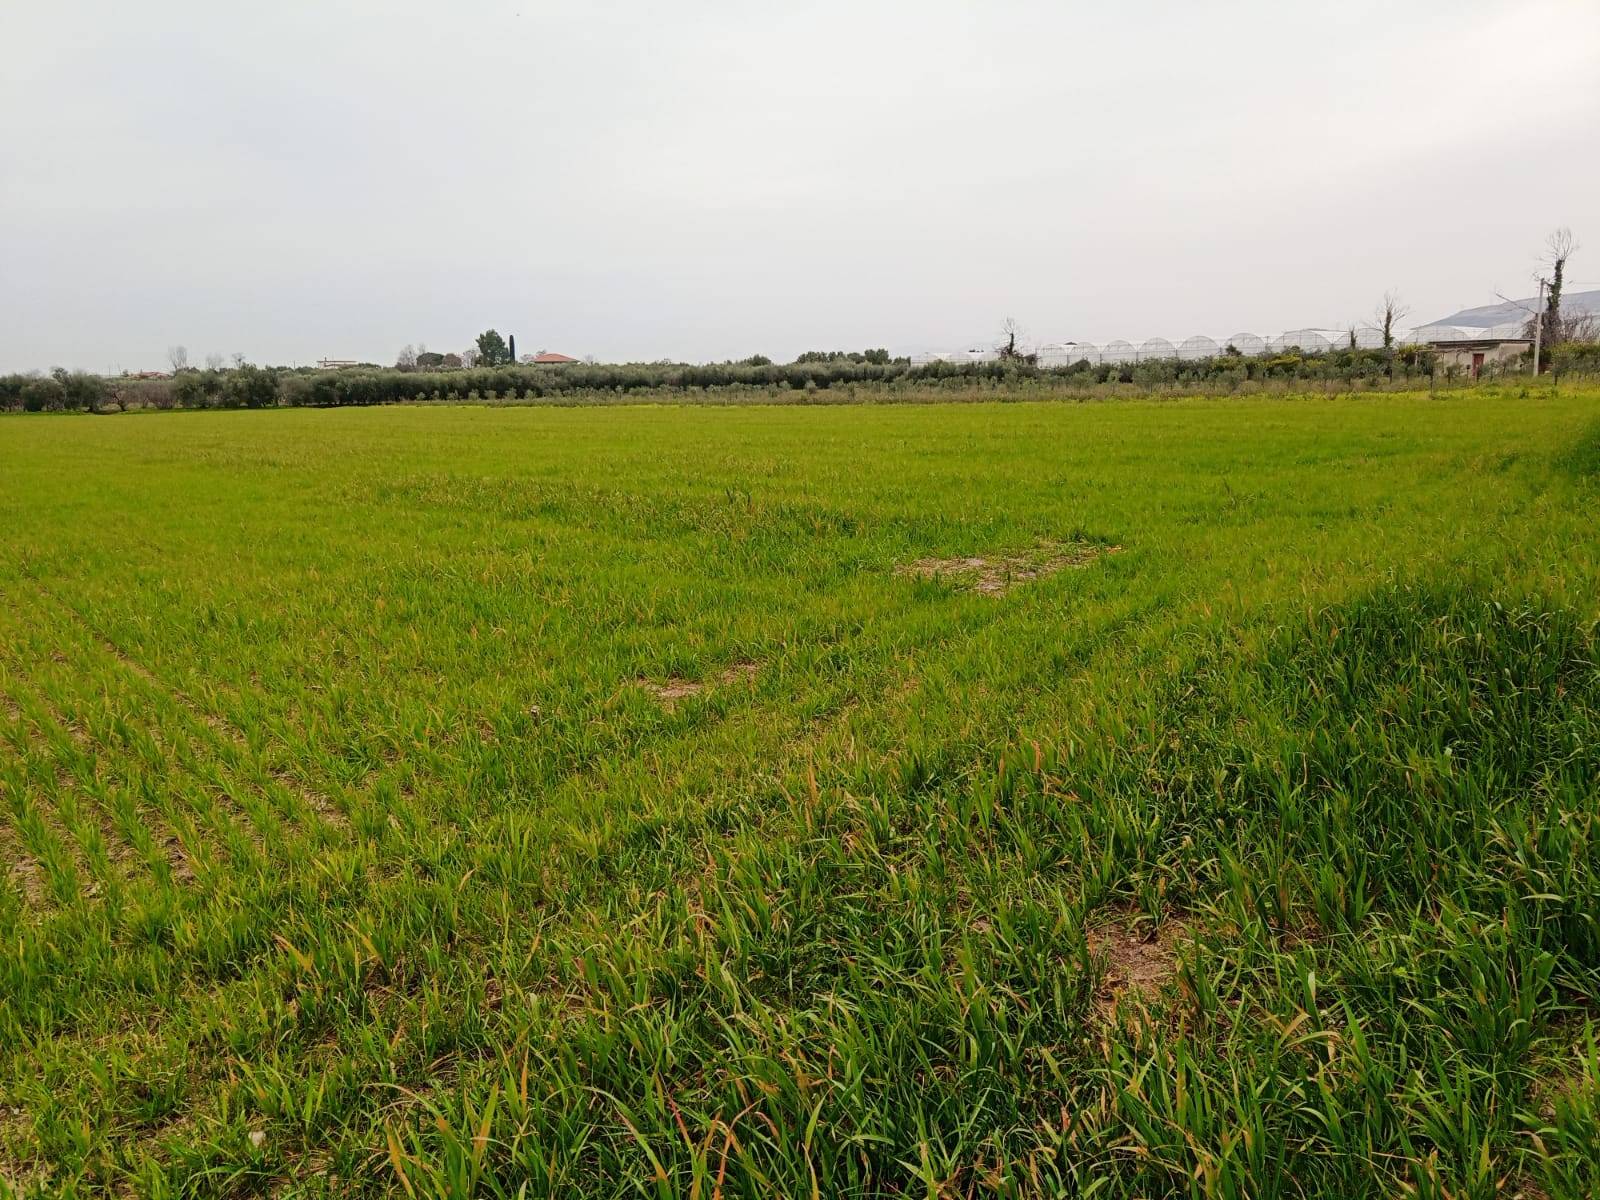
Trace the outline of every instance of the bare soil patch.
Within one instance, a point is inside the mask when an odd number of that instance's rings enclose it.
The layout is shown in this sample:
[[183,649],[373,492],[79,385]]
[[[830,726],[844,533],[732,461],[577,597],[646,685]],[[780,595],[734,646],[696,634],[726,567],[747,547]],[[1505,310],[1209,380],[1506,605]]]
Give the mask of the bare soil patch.
[[639,685],[658,701],[669,706],[677,701],[699,694],[705,690],[705,684],[676,677],[670,677],[659,683],[648,680],[639,680]]
[[47,874],[43,866],[33,855],[22,849],[20,841],[12,842],[9,831],[0,827],[0,854],[5,860],[8,880],[30,910],[41,910],[49,906],[49,886]]
[[634,683],[665,707],[670,709],[679,701],[701,694],[714,687],[723,686],[754,677],[759,671],[759,664],[748,661],[740,661],[729,666],[707,681],[691,680],[675,676],[661,680],[639,679]]
[[1107,971],[1096,997],[1096,1009],[1109,1018],[1124,995],[1147,1001],[1153,999],[1176,976],[1179,946],[1193,938],[1187,923],[1178,918],[1166,917],[1157,932],[1147,921],[1136,921],[1132,914],[1123,914],[1112,922],[1087,932],[1091,952],[1106,959]]
[[986,595],[1000,595],[1017,586],[1067,569],[1084,567],[1106,555],[1120,552],[1121,547],[1079,541],[1067,542],[1044,541],[1027,551],[1004,555],[943,558],[924,558],[898,568],[897,573],[923,579],[945,579],[967,590]]

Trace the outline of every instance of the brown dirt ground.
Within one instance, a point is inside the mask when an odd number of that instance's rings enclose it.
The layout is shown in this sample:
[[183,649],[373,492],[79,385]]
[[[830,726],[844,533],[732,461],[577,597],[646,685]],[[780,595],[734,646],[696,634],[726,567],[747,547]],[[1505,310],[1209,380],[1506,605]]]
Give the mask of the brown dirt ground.
[[1120,552],[1121,546],[1107,546],[1081,542],[1043,542],[1027,553],[986,557],[924,558],[899,568],[897,573],[925,579],[949,579],[968,590],[987,595],[1000,595],[1019,585],[1068,569],[1082,567],[1106,555]]
[[639,679],[634,682],[665,707],[670,708],[678,701],[700,694],[714,686],[725,686],[743,679],[753,678],[760,668],[758,663],[747,661],[740,661],[721,671],[711,681],[696,681],[673,676],[661,681]]
[[1176,975],[1179,946],[1193,937],[1188,924],[1179,918],[1167,917],[1157,933],[1144,922],[1136,923],[1129,914],[1088,932],[1090,951],[1107,959],[1107,972],[1096,998],[1096,1008],[1108,1017],[1123,997],[1129,995],[1141,1000],[1153,1000]]

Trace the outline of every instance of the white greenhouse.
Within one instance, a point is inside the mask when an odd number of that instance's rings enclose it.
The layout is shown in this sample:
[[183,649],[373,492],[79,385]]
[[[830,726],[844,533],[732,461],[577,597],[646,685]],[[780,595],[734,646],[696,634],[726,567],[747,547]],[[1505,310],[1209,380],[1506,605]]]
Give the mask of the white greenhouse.
[[1177,348],[1177,357],[1187,361],[1193,361],[1216,356],[1220,353],[1220,347],[1213,338],[1202,335],[1194,335],[1184,340]]
[[[1370,324],[1353,328],[1301,327],[1267,337],[1244,330],[1222,339],[1204,335],[1191,335],[1176,345],[1164,337],[1152,337],[1137,345],[1123,338],[1101,343],[1060,340],[1039,346],[1036,358],[1040,367],[1062,369],[1083,362],[1096,366],[1171,360],[1193,362],[1232,353],[1247,357],[1294,352],[1311,355],[1343,351],[1353,346],[1362,349],[1382,348],[1382,331]],[[1521,322],[1479,327],[1438,324],[1393,330],[1393,343],[1444,343],[1485,340],[1521,340],[1527,336]],[[1001,356],[995,351],[977,348],[953,353],[928,353],[912,358],[914,364],[942,361],[958,363],[991,363]]]
[[1316,329],[1305,328],[1284,332],[1269,340],[1268,348],[1275,353],[1282,353],[1296,349],[1304,353],[1321,353],[1331,348],[1328,339]]
[[1037,352],[1037,360],[1039,367],[1056,368],[1069,366],[1078,361],[1081,356],[1078,344],[1070,342],[1066,343],[1051,343],[1041,346]]

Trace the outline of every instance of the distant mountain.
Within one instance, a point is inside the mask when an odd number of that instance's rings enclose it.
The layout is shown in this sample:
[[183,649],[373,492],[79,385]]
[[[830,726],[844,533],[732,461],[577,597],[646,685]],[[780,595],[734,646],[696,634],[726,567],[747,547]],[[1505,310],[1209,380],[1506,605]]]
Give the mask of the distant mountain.
[[[1537,298],[1531,297],[1527,299],[1465,309],[1430,323],[1434,325],[1486,328],[1524,321],[1538,308]],[[1600,314],[1600,290],[1564,295],[1562,299],[1562,313],[1569,316],[1584,313]]]

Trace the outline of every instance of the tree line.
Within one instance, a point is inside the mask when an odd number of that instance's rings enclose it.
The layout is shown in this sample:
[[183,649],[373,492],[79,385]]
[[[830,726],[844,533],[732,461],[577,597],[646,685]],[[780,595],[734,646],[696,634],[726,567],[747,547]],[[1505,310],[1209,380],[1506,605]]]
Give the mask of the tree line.
[[204,370],[187,370],[170,378],[108,377],[56,368],[47,374],[0,374],[0,410],[35,412],[91,412],[126,411],[131,408],[265,408],[279,406],[283,397],[283,382],[292,372],[243,363],[231,369],[210,366]]
[[[809,352],[792,363],[778,364],[758,355],[736,362],[705,364],[646,363],[484,367],[434,371],[416,368],[361,367],[332,370],[268,368],[245,363],[233,368],[186,369],[169,378],[105,377],[59,369],[48,374],[0,375],[0,410],[43,412],[185,409],[369,406],[400,403],[544,401],[574,403],[760,394],[763,398],[802,401],[856,388],[950,390],[1012,387],[1027,384],[1075,391],[1107,386],[1235,391],[1248,384],[1278,383],[1359,387],[1453,379],[1458,371],[1441,366],[1437,353],[1421,345],[1385,348],[1345,348],[1317,353],[1288,352],[1247,356],[1230,347],[1214,357],[1191,360],[1172,358],[1120,364],[1095,364],[1085,360],[1065,366],[1042,367],[1030,356],[1019,354],[981,363],[934,362],[917,365],[881,352]],[[1600,375],[1600,343],[1562,341],[1546,351],[1548,368],[1555,374]],[[1488,375],[1529,371],[1529,354],[1520,361],[1485,368]]]
[[[916,365],[879,354],[814,353],[787,365],[753,360],[715,364],[575,364],[557,367],[508,366],[440,371],[388,368],[356,368],[323,371],[274,369],[245,364],[232,369],[187,370],[167,379],[107,378],[59,369],[47,375],[0,375],[0,408],[38,412],[181,408],[185,409],[366,406],[401,403],[672,398],[728,390],[756,390],[789,394],[795,399],[857,386],[913,385],[937,389],[1032,382],[1072,389],[1114,384],[1232,389],[1249,382],[1362,383],[1432,379],[1440,373],[1435,353],[1419,346],[1393,349],[1348,349],[1314,354],[1288,353],[1252,356],[1225,353],[1200,360],[1167,359],[1123,364],[1079,363],[1046,369],[1022,357],[979,363],[936,362]],[[1567,343],[1559,347],[1553,367],[1585,373],[1600,371],[1600,347]]]

